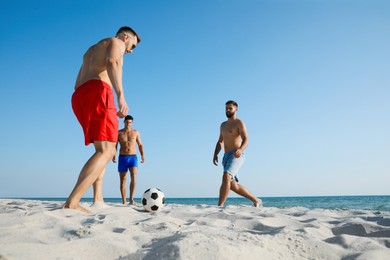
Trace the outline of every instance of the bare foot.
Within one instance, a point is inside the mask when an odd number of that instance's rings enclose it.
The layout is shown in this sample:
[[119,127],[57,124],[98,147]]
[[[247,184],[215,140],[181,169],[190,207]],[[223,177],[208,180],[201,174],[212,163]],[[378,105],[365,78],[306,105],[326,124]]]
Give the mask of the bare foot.
[[260,208],[262,204],[262,200],[260,199],[257,200],[257,201],[253,203],[253,206],[257,208]]
[[99,209],[103,209],[108,208],[110,207],[108,205],[103,202],[105,201],[95,201],[91,206],[91,207]]
[[65,209],[73,209],[78,210],[82,212],[87,214],[91,214],[91,212],[83,207],[79,204],[75,207],[68,205],[64,204],[62,208]]
[[129,205],[135,206],[139,205],[133,200],[132,199],[129,203]]

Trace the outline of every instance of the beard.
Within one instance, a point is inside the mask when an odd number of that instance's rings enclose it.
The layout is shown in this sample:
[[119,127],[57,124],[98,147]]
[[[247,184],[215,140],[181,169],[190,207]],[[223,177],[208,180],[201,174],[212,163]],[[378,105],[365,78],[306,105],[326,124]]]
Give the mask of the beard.
[[235,113],[226,112],[226,116],[227,118],[231,118],[234,114]]

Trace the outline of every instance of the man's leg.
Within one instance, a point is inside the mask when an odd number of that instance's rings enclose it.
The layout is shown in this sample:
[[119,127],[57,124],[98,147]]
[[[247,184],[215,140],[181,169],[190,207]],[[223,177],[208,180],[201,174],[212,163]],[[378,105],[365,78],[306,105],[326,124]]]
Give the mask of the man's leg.
[[126,179],[127,171],[125,172],[121,172],[119,173],[120,177],[120,190],[122,199],[122,203],[125,204],[126,204]]
[[102,172],[99,176],[97,180],[95,181],[93,185],[94,199],[94,204],[98,202],[104,203],[104,200],[102,192],[103,186],[103,180],[105,173],[106,169],[104,168]]
[[95,148],[95,152],[92,156],[87,162],[84,166],[81,171],[77,182],[72,192],[65,203],[63,207],[68,208],[77,209],[89,213],[89,211],[82,207],[79,204],[82,197],[88,189],[98,178],[101,174],[108,163],[113,157],[115,154],[115,142],[103,141],[95,141],[94,144]]
[[131,167],[130,170],[131,179],[130,186],[130,191],[129,204],[134,205],[135,205],[134,198],[135,189],[136,185],[136,180],[137,172],[138,168],[136,167]]
[[230,190],[231,188],[231,175],[226,172],[223,175],[222,179],[222,183],[220,188],[220,192],[218,206],[222,207],[226,201],[227,198]]
[[260,200],[256,197],[248,190],[246,188],[235,181],[232,181],[231,186],[231,190],[240,195],[252,201],[254,206],[259,208]]

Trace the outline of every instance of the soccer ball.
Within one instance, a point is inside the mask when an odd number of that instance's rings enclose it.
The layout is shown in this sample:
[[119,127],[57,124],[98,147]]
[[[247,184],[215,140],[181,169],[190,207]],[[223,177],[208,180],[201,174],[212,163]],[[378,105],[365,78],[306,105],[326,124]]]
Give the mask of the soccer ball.
[[156,188],[151,188],[147,190],[143,193],[142,200],[142,204],[145,209],[150,212],[153,212],[158,211],[163,208],[163,207],[165,203],[165,196],[163,192],[160,189]]

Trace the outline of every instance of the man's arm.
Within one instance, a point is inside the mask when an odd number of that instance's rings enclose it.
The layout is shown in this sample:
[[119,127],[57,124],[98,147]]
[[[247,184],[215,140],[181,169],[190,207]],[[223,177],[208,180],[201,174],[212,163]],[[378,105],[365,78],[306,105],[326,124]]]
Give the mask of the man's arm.
[[220,128],[220,134],[215,148],[213,160],[214,165],[218,166],[218,155],[222,148],[223,142],[223,138],[222,133]]
[[244,122],[240,120],[239,127],[238,125],[240,134],[242,140],[241,145],[235,152],[234,156],[238,159],[246,148],[248,144],[248,138],[247,133],[246,126]]
[[76,90],[76,88],[80,85],[80,81],[82,70],[82,66],[81,66],[76,80],[74,89]]
[[[113,163],[116,163],[116,154],[119,140],[116,142],[115,149],[115,153],[112,160]],[[119,139],[119,137],[117,138]]]
[[144,163],[144,150],[140,135],[139,131],[137,137],[136,141],[138,146],[138,150],[139,149],[141,156],[141,163]]
[[121,40],[114,38],[108,47],[107,51],[106,64],[107,72],[114,89],[117,95],[118,104],[119,108],[118,115],[121,118],[125,117],[128,113],[128,106],[124,95],[122,83],[122,76],[123,56],[125,52],[125,45]]

